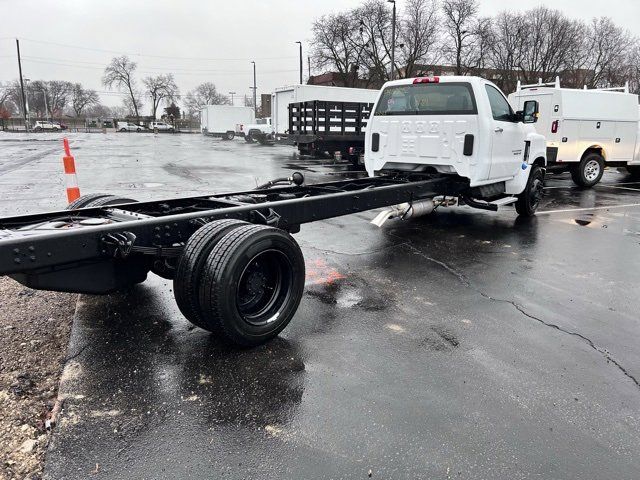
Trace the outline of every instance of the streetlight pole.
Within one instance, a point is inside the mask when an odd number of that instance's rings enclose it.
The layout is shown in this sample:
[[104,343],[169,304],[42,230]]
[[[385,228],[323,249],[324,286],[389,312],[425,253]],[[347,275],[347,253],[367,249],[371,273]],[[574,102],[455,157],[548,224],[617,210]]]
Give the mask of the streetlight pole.
[[231,104],[233,107],[234,103],[234,95],[237,93],[233,91],[230,91],[229,94],[231,97]]
[[295,43],[299,44],[299,70],[300,84],[303,84],[303,59],[302,46],[302,42],[300,41],[296,41]]
[[27,131],[30,127],[30,109],[28,101],[28,82],[31,80],[28,78],[24,78],[25,89],[27,90],[26,96],[25,97],[26,119]]
[[[49,118],[48,111],[47,98],[46,91],[44,88],[42,91],[44,100],[45,110],[45,119],[48,120]],[[52,119],[53,121],[53,118]]]
[[393,4],[392,21],[392,35],[391,58],[391,74],[390,79],[394,81],[395,73],[395,48],[396,36],[395,32],[396,28],[396,0],[387,0],[388,2]]
[[255,61],[252,61],[253,67],[253,97],[254,109],[254,113],[256,117],[258,116],[257,109],[257,98],[256,100],[257,95],[256,74],[256,65]]

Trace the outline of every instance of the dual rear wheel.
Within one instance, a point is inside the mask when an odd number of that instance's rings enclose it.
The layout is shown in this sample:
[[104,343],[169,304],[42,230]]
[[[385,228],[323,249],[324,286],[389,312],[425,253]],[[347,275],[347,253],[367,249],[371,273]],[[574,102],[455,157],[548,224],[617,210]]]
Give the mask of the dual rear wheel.
[[197,231],[188,241],[178,263],[174,284],[174,293],[178,306],[187,319],[197,326],[213,332],[224,341],[242,346],[255,346],[275,337],[291,320],[297,309],[303,294],[305,271],[303,255],[298,245],[288,232],[271,227],[251,224],[237,220],[220,220],[209,223]]

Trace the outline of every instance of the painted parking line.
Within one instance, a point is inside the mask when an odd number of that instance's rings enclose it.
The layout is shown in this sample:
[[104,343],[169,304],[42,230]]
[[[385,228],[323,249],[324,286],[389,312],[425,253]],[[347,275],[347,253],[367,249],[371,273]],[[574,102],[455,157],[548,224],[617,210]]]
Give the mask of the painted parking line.
[[603,210],[620,208],[639,207],[640,203],[633,203],[631,204],[627,204],[607,206],[578,208],[566,209],[551,210],[537,211],[535,215],[542,214],[548,214],[561,213],[581,211]]
[[634,188],[615,185],[602,184],[601,186],[606,187],[620,189],[629,190],[633,191],[640,192],[640,188]]

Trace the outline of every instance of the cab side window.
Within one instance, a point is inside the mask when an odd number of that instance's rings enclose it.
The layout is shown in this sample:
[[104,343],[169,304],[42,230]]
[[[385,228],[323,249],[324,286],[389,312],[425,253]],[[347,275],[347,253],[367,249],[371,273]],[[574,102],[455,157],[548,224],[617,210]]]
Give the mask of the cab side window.
[[490,85],[485,85],[492,112],[493,118],[499,121],[506,121],[513,122],[513,112],[508,102],[498,90]]

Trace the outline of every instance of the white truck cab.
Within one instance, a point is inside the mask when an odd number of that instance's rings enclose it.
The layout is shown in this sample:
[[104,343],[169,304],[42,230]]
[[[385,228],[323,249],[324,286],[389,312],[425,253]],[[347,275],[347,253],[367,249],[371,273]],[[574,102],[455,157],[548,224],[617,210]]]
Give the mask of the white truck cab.
[[412,78],[387,82],[381,90],[368,123],[365,142],[365,165],[369,175],[373,176],[381,172],[395,171],[414,174],[440,174],[455,175],[468,181],[469,191],[464,202],[470,206],[480,199],[491,205],[515,203],[518,213],[533,214],[541,196],[546,156],[546,139],[536,132],[532,124],[537,121],[538,105],[536,101],[526,102],[522,111],[514,112],[504,94],[492,83],[480,77],[444,76]]

